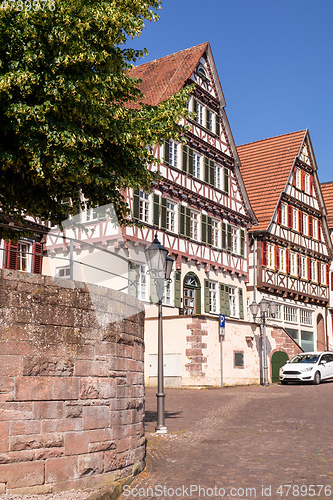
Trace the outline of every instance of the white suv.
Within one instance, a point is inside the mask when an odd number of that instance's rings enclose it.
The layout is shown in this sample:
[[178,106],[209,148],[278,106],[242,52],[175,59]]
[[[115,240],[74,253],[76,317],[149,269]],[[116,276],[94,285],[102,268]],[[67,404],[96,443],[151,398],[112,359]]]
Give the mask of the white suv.
[[280,382],[283,384],[287,384],[289,382],[306,381],[318,385],[322,380],[326,379],[333,378],[333,352],[308,352],[306,353],[302,353],[297,355],[280,368],[279,373]]

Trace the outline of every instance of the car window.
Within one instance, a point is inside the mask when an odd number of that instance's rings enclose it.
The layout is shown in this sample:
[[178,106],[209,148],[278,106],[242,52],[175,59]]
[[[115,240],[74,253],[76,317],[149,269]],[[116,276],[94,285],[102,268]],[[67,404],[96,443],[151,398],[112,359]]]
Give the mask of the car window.
[[291,361],[291,363],[315,363],[318,361],[319,357],[319,355],[315,354],[306,354],[302,355],[298,355],[294,357]]
[[333,354],[327,354],[327,360],[328,362],[332,362],[333,360]]
[[328,356],[327,354],[323,354],[320,361],[322,363],[323,361],[328,362],[329,360],[328,361]]

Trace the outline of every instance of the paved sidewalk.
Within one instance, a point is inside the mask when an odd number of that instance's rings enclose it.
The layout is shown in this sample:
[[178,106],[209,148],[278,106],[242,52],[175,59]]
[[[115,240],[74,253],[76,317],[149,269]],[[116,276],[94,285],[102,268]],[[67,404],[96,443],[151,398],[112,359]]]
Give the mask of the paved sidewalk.
[[166,389],[166,424],[168,431],[167,436],[156,436],[154,432],[156,420],[156,390],[148,388],[146,397],[147,467],[121,496],[121,500],[137,498],[150,499],[190,498],[194,500],[207,498],[264,499],[302,498],[333,499],[333,435],[331,423],[333,418],[333,382],[326,382],[319,386],[297,385],[261,387],[256,386],[198,390],[192,389]]

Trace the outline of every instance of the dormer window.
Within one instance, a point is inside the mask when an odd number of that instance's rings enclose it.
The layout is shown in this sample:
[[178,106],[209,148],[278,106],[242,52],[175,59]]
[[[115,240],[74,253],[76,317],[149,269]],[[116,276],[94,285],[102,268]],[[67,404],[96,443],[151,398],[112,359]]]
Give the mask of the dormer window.
[[209,80],[208,75],[207,77],[207,73],[205,69],[201,64],[198,68],[197,72],[199,76],[203,78],[205,80]]

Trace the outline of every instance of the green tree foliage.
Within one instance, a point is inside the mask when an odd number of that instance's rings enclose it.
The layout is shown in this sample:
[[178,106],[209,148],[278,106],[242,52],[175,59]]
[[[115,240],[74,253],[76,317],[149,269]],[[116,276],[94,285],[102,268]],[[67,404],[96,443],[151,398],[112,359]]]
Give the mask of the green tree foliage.
[[0,200],[2,214],[22,221],[21,215],[30,214],[59,225],[68,215],[68,206],[62,205],[62,201],[71,198],[73,203],[72,213],[76,213],[80,207],[82,192],[89,201],[89,206],[113,204],[120,222],[124,223],[128,211],[122,193],[128,187],[150,189],[153,174],[145,167],[153,161],[151,146],[161,142],[162,138],[179,137],[183,128],[176,124],[184,114],[188,90],[184,90],[156,107],[139,104],[142,95],[138,87],[138,81],[129,77],[128,70],[146,52],[128,48],[124,45],[128,38],[139,35],[144,27],[144,20],[157,20],[156,10],[160,8],[160,0],[52,0],[48,2],[30,2],[10,3],[0,11]]

